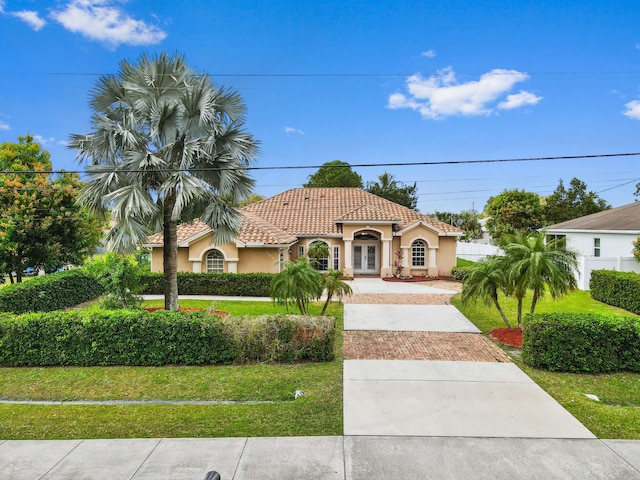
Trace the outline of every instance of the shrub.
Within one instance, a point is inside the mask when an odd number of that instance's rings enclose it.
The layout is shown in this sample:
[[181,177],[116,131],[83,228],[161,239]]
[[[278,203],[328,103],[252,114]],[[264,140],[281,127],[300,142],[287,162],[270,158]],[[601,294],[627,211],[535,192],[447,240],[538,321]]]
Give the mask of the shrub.
[[522,360],[529,365],[554,371],[583,372],[597,373],[623,370],[640,371],[640,319],[636,317],[620,317],[592,314],[553,313],[528,315],[523,330]]
[[[269,284],[275,274],[259,273],[236,274],[230,273],[215,274],[180,272],[177,274],[178,280],[178,290],[181,295],[212,295],[235,296],[269,297]],[[140,282],[144,287],[143,294],[163,294],[163,273],[146,273],[140,276]]]
[[18,314],[29,312],[46,312],[70,307],[99,297],[103,292],[102,286],[82,269],[76,269],[37,277],[25,282],[6,286],[0,290],[0,312],[12,312]]
[[142,300],[136,295],[144,289],[140,282],[140,277],[145,271],[145,267],[140,265],[131,257],[122,256],[112,253],[108,253],[101,258],[97,258],[87,263],[85,270],[97,280],[103,287],[105,294],[100,301],[100,307],[107,309],[138,308]]
[[172,364],[191,365],[255,361],[288,362],[307,360],[320,361],[332,359],[335,321],[328,317],[299,317],[280,315],[257,317],[225,317],[203,312],[171,312],[162,310],[152,313],[141,310],[82,310],[84,311],[36,313],[20,315],[0,314],[0,366],[61,366],[128,365],[153,366]]
[[461,282],[465,280],[468,270],[471,267],[468,266],[464,267],[454,267],[452,270],[452,279],[457,281],[461,281]]
[[636,314],[640,314],[640,275],[632,272],[621,272],[609,270],[595,270],[591,272],[590,283],[591,296],[596,300],[615,306],[622,308]]

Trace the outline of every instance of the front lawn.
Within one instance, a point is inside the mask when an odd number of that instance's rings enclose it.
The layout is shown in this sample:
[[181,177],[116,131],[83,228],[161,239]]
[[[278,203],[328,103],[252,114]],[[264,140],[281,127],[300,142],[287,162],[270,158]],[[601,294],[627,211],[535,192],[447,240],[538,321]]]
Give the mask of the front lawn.
[[[342,306],[334,302],[327,313],[337,318],[336,358],[333,362],[290,365],[262,365],[184,367],[180,366],[152,367],[0,368],[0,400],[92,401],[119,400],[186,401],[231,401],[239,403],[214,405],[182,405],[161,404],[139,405],[38,405],[0,404],[0,439],[60,439],[83,438],[273,436],[342,435]],[[284,308],[268,302],[226,302],[216,302],[215,308],[237,315],[284,312]],[[210,308],[211,302],[182,301],[180,306]],[[323,305],[315,304],[311,313],[318,314]],[[294,400],[296,390],[304,391],[304,395]]]
[[[640,440],[640,374],[628,372],[595,375],[551,372],[526,366],[519,358],[519,350],[505,349],[511,352],[517,365],[599,438],[608,439],[629,439]],[[536,312],[575,312],[608,313],[632,315],[624,310],[593,300],[589,292],[576,291],[570,295],[556,301],[547,296],[538,303]],[[459,294],[452,298],[452,303],[485,334],[494,328],[501,328],[505,326],[493,304],[489,306],[480,303],[462,305]],[[507,316],[515,325],[516,313],[516,300],[500,296],[500,302]],[[593,394],[600,398],[600,402],[589,399],[585,394]],[[525,312],[530,307],[525,301]]]

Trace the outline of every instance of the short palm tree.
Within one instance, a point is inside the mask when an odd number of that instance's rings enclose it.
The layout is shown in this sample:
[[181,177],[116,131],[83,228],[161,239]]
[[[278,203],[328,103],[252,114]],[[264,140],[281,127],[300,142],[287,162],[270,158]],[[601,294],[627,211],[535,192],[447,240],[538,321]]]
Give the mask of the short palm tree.
[[[505,237],[503,247],[510,266],[508,275],[516,292],[524,295],[528,289],[533,291],[530,313],[534,313],[539,298],[543,297],[547,289],[554,299],[565,295],[577,287],[577,281],[575,275],[577,268],[577,256],[575,252],[566,249],[565,245],[556,241],[545,242],[545,235],[542,231],[535,233],[519,233]],[[519,298],[518,319],[518,324],[521,325],[521,298]]]
[[350,285],[340,279],[344,273],[340,270],[330,270],[323,275],[322,274],[323,286],[326,291],[326,295],[327,297],[322,309],[321,315],[324,315],[333,297],[337,294],[340,299],[343,295],[350,295],[352,292]]
[[285,305],[288,311],[289,306],[295,305],[303,316],[308,314],[308,306],[311,301],[319,299],[323,291],[323,284],[322,275],[310,265],[304,257],[294,261],[285,261],[283,270],[274,277],[270,286],[270,295],[274,301],[280,304]]
[[244,129],[245,107],[238,92],[217,88],[207,74],[196,72],[186,64],[184,57],[162,54],[152,58],[142,55],[136,64],[122,60],[118,75],[102,76],[91,94],[90,104],[94,112],[91,120],[93,131],[88,134],[73,134],[69,146],[77,150],[79,159],[87,163],[87,185],[81,195],[81,202],[95,212],[111,211],[115,225],[106,238],[113,251],[130,251],[145,241],[149,234],[162,229],[164,234],[165,309],[178,310],[177,265],[177,224],[199,218],[213,228],[213,242],[227,242],[238,232],[241,225],[241,215],[228,204],[252,193],[253,182],[246,173],[257,152],[257,142]]
[[498,293],[509,286],[508,279],[505,269],[504,259],[500,257],[489,257],[468,267],[463,284],[461,295],[461,299],[464,304],[470,301],[480,300],[487,304],[493,303],[500,315],[502,319],[510,330],[514,330],[512,326],[499,303],[498,297]]

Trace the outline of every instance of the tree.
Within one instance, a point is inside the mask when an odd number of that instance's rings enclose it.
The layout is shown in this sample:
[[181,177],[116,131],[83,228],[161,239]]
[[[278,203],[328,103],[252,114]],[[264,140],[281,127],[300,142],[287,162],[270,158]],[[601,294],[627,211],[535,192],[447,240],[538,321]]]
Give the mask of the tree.
[[[0,147],[0,170],[11,172],[0,175],[0,270],[9,275],[13,283],[13,271],[17,282],[22,282],[22,272],[27,268],[42,269],[50,273],[67,264],[82,264],[84,259],[91,254],[100,241],[103,225],[85,209],[76,204],[77,197],[82,185],[77,174],[63,173],[56,175],[50,173],[52,169],[50,154],[29,136],[19,137],[19,143],[3,143]],[[34,174],[34,170],[45,172]]]
[[295,305],[298,309],[300,313],[304,315],[308,314],[308,303],[321,297],[323,290],[323,281],[322,276],[317,270],[313,268],[305,258],[299,258],[295,262],[289,261],[285,261],[283,270],[274,277],[270,285],[270,295],[276,303],[286,306],[288,312],[289,306]]
[[198,73],[187,65],[184,56],[163,54],[152,58],[142,55],[135,64],[122,60],[118,75],[101,76],[91,94],[90,104],[94,112],[91,120],[93,131],[87,135],[76,134],[71,136],[71,148],[77,149],[80,160],[88,163],[88,183],[81,196],[81,201],[93,211],[102,213],[111,210],[115,224],[107,238],[110,249],[120,252],[130,251],[145,241],[148,235],[163,228],[165,310],[178,310],[177,263],[177,224],[199,218],[213,229],[213,242],[221,243],[229,242],[241,227],[241,215],[228,204],[246,197],[252,192],[253,181],[248,177],[247,168],[254,159],[258,146],[252,136],[244,130],[245,105],[236,91],[216,87],[207,73]]
[[632,241],[633,248],[632,251],[634,257],[637,262],[640,262],[640,235],[636,240]]
[[534,292],[529,313],[534,313],[539,298],[543,297],[547,289],[554,300],[577,288],[575,273],[577,269],[577,256],[575,252],[566,249],[564,245],[555,241],[545,242],[545,234],[541,232],[531,233],[518,232],[517,234],[505,236],[502,246],[508,267],[507,275],[512,287],[514,294],[518,300],[518,327],[522,322],[522,301],[528,289]]
[[337,187],[351,187],[362,188],[363,184],[361,176],[351,169],[351,166],[346,162],[335,160],[323,164],[316,172],[308,177],[308,182],[302,186],[306,188]]
[[[445,212],[440,212],[436,211],[432,216],[445,223],[460,226],[464,231],[464,235],[460,240],[467,241],[477,239],[482,237],[482,227],[477,218],[477,212],[470,210],[466,210],[459,213]],[[459,223],[459,219],[461,219],[462,223]]]
[[415,181],[413,185],[406,185],[395,180],[393,175],[385,172],[378,177],[378,182],[368,182],[366,191],[373,194],[404,206],[414,210],[416,209],[418,200],[417,195],[417,187]]
[[501,194],[489,198],[485,207],[484,212],[488,218],[486,226],[492,237],[499,243],[501,238],[507,234],[514,234],[518,231],[532,232],[536,231],[544,226],[544,213],[538,194],[521,190],[515,189],[513,190],[504,190]]
[[498,296],[499,291],[503,290],[508,284],[507,275],[505,271],[504,259],[499,257],[489,257],[486,259],[475,263],[467,269],[461,293],[461,299],[463,303],[480,300],[487,304],[493,303],[500,315],[502,319],[510,330],[514,330],[512,326],[499,303]]
[[341,280],[343,273],[341,270],[330,270],[322,276],[323,283],[322,284],[326,292],[326,300],[321,311],[321,315],[324,315],[334,295],[338,295],[340,298],[344,295],[350,295],[352,291],[351,287],[345,282]]
[[556,224],[576,218],[595,213],[612,208],[609,204],[592,191],[587,191],[587,187],[585,183],[574,177],[570,182],[570,187],[566,189],[561,178],[558,186],[552,194],[544,199],[544,214],[547,225]]

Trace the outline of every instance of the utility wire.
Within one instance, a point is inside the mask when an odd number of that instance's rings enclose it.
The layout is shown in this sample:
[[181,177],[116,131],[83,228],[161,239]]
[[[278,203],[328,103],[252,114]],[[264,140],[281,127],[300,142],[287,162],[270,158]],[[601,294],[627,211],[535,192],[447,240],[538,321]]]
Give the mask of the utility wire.
[[[537,157],[498,159],[463,160],[411,162],[346,164],[342,165],[306,165],[272,166],[253,167],[249,166],[235,166],[202,168],[168,169],[133,169],[129,170],[119,169],[103,169],[98,173],[141,173],[164,172],[199,172],[222,171],[243,171],[247,170],[256,171],[282,170],[333,168],[354,168],[377,167],[421,166],[444,165],[460,165],[481,164],[526,162],[555,161],[581,159],[622,157],[640,156],[640,151],[630,153],[621,153],[563,156]],[[57,174],[72,173],[81,174],[92,173],[86,170],[0,170],[0,174]]]

